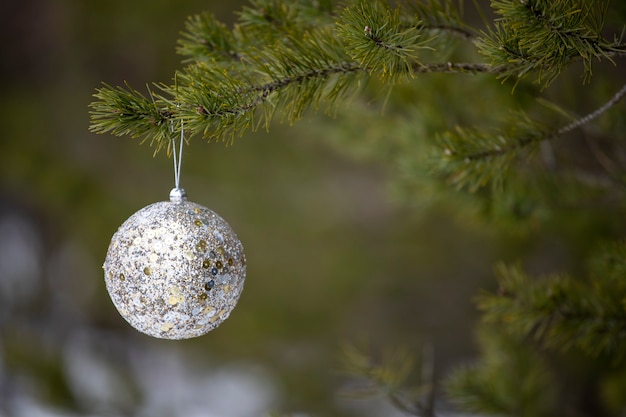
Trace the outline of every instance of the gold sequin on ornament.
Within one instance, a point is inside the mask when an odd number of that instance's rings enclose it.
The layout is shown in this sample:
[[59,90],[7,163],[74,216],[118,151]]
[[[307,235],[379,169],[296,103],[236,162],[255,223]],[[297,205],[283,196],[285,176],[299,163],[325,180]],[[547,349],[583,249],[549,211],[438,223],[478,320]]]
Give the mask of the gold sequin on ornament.
[[170,339],[182,339],[200,336],[220,325],[231,313],[238,301],[244,286],[246,270],[243,246],[230,226],[219,216],[208,208],[185,200],[154,203],[140,210],[123,223],[112,238],[104,265],[106,287],[116,308],[125,320],[139,331],[154,337]]

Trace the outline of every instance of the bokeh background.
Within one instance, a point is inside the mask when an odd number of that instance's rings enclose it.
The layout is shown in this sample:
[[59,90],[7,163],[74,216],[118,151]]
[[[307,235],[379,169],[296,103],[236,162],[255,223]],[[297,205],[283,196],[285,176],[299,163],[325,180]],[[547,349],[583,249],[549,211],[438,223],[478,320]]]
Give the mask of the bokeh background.
[[[419,181],[425,169],[417,164],[425,150],[418,138],[439,127],[480,116],[489,121],[491,107],[517,99],[497,81],[476,77],[474,83],[439,75],[395,90],[382,110],[386,92],[376,95],[376,85],[333,117],[312,113],[294,127],[276,122],[268,132],[253,132],[227,146],[195,139],[184,149],[182,183],[192,200],[216,211],[231,224],[244,244],[248,260],[246,288],[235,311],[225,323],[204,337],[183,341],[156,340],[134,331],[116,312],[106,293],[101,268],[111,235],[128,216],[148,204],[166,199],[173,184],[172,159],[133,139],[90,134],[88,105],[101,81],[115,86],[126,82],[140,90],[147,83],[171,80],[182,59],[174,51],[186,17],[208,9],[230,24],[243,2],[148,0],[3,0],[0,4],[0,202],[0,417],[123,416],[152,417],[249,417],[280,413],[299,416],[326,415],[395,416],[401,413],[379,399],[352,400],[341,395],[346,383],[341,364],[342,346],[354,344],[375,355],[383,349],[401,347],[416,355],[432,347],[436,381],[477,355],[473,328],[479,316],[472,301],[481,289],[494,289],[492,270],[495,261],[521,261],[531,272],[582,271],[582,255],[593,242],[618,233],[607,220],[576,209],[547,223],[540,211],[513,228],[481,218],[481,207],[466,195],[442,194],[433,183]],[[582,113],[600,102],[573,95],[576,88],[557,85],[545,94],[563,98]],[[489,103],[465,101],[486,86],[494,91]],[[594,92],[611,91],[609,78]]]

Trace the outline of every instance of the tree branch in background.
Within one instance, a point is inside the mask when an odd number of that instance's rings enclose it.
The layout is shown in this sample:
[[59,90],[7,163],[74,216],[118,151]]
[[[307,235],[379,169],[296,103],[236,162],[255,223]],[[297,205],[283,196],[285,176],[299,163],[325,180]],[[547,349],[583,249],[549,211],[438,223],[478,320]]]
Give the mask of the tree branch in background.
[[538,145],[544,141],[553,140],[587,124],[607,111],[620,102],[626,93],[625,84],[612,98],[596,110],[567,125],[555,130],[530,119],[527,115],[518,113],[511,119],[509,129],[497,132],[486,132],[473,129],[458,128],[454,131],[444,133],[438,140],[441,154],[437,158],[442,162],[434,166],[435,171],[442,173],[447,176],[450,182],[459,188],[466,188],[473,190],[491,184],[497,188],[501,186],[511,165],[518,159],[522,152],[531,153],[536,151]]

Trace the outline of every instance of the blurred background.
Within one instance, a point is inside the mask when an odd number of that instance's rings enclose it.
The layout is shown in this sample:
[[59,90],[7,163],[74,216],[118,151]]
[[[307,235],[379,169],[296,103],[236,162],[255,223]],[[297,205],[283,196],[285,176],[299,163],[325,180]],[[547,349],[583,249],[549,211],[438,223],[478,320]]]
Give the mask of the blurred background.
[[[119,316],[107,295],[101,269],[111,235],[132,213],[153,202],[166,200],[173,185],[172,159],[132,139],[89,134],[89,102],[102,81],[115,86],[126,82],[141,91],[148,82],[171,82],[181,58],[174,51],[186,17],[209,9],[225,22],[233,23],[241,1],[106,0],[5,0],[0,3],[0,127],[0,417],[94,416],[181,417],[251,417],[278,413],[297,416],[326,415],[394,416],[402,414],[381,400],[352,400],[341,395],[347,380],[340,370],[343,346],[356,345],[371,353],[400,346],[419,357],[426,347],[432,354],[436,381],[477,354],[473,329],[478,317],[472,299],[483,289],[494,289],[492,270],[495,261],[521,261],[533,274],[563,270],[582,274],[584,253],[594,242],[622,233],[605,215],[577,207],[551,218],[536,201],[496,202],[487,215],[473,197],[448,191],[425,177],[423,137],[452,124],[481,117],[490,122],[492,108],[531,98],[537,88],[522,85],[517,96],[490,78],[435,76],[394,90],[384,110],[374,81],[365,94],[332,117],[314,113],[293,127],[277,122],[268,133],[261,131],[238,138],[232,146],[195,139],[183,151],[182,184],[192,200],[213,209],[228,221],[243,241],[248,260],[246,290],[227,322],[204,337],[183,341],[156,340],[135,331]],[[587,97],[576,92],[579,80],[574,84],[558,83],[545,94],[583,114],[600,104],[613,89],[611,76],[600,78]],[[488,92],[490,100],[467,104],[462,97]],[[522,222],[496,219],[514,206]],[[620,123],[617,116],[605,123]]]

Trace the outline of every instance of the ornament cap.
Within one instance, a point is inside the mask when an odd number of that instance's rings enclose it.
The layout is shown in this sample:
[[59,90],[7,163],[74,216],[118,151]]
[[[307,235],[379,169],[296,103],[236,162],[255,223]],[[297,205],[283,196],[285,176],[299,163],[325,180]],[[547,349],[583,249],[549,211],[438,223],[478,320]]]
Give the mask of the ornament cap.
[[169,195],[171,203],[172,202],[180,202],[187,201],[187,194],[185,190],[181,188],[176,187],[171,190]]

